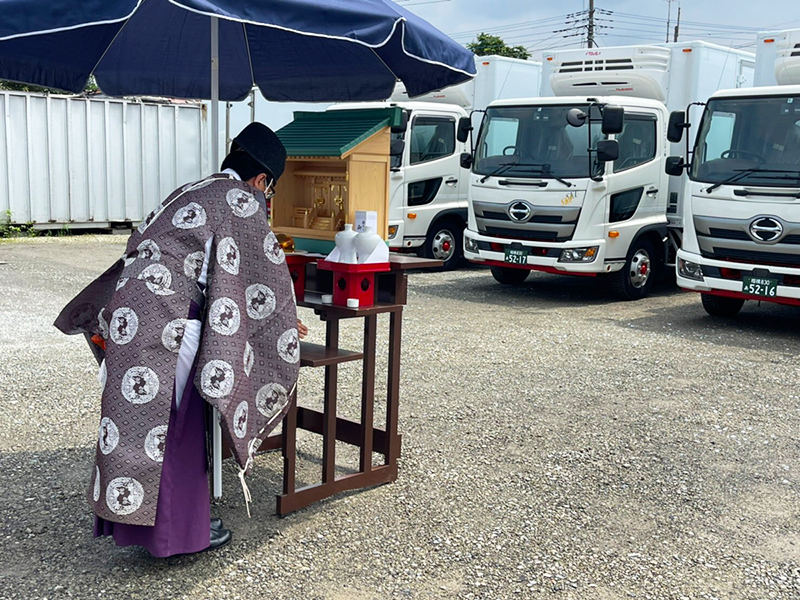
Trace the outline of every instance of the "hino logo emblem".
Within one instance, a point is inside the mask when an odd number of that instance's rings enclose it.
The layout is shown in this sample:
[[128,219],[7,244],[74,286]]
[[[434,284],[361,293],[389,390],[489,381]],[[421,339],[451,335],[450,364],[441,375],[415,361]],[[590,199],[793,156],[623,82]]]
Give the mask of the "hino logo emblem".
[[507,210],[509,216],[513,221],[520,222],[526,222],[532,215],[532,207],[523,201],[516,201],[509,206]]
[[749,234],[756,242],[767,243],[776,242],[782,235],[784,231],[784,227],[782,223],[775,218],[771,217],[757,217],[749,224]]

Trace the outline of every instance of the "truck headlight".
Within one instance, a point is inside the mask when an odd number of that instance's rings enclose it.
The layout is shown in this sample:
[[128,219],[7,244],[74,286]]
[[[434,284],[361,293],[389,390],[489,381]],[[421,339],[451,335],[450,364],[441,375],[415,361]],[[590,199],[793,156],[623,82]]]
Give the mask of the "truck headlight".
[[396,237],[399,227],[398,225],[390,225],[388,228],[388,239],[393,239]]
[[466,236],[464,238],[464,249],[469,252],[476,253],[478,252],[478,241]]
[[704,278],[701,265],[696,263],[679,258],[678,261],[678,271],[681,276],[690,279],[698,281],[703,281]]
[[593,247],[581,248],[571,248],[562,250],[559,258],[559,262],[593,262],[597,255],[599,246],[591,246]]

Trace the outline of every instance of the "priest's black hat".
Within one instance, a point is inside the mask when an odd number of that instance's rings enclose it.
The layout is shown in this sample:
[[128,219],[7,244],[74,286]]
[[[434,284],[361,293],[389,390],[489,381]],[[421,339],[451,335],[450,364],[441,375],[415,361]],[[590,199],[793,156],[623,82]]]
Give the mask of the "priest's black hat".
[[287,152],[282,143],[275,133],[267,126],[258,122],[253,122],[243,129],[232,141],[231,152],[241,149],[245,151],[261,165],[265,168],[267,173],[272,176],[273,180],[277,181],[284,171]]

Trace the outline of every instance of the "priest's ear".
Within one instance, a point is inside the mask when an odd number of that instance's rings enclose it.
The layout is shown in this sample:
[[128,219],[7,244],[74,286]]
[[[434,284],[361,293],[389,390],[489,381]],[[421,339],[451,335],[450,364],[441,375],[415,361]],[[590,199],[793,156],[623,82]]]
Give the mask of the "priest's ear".
[[266,193],[271,181],[271,177],[265,173],[260,173],[246,182],[262,192]]

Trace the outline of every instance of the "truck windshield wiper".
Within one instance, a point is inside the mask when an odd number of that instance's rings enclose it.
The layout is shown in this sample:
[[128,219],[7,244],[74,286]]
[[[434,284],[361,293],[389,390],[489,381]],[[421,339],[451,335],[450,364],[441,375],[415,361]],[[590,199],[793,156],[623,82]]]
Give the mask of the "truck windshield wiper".
[[[755,173],[797,173],[797,170],[775,169],[751,168],[739,170],[732,176],[720,182],[715,183],[704,190],[709,194],[714,190],[723,185],[728,185]],[[797,177],[782,177],[779,179],[796,179],[800,180],[800,172]]]
[[498,175],[504,172],[513,166],[517,166],[518,163],[503,163],[495,169],[489,173],[483,176],[478,182],[483,183],[491,177]]

